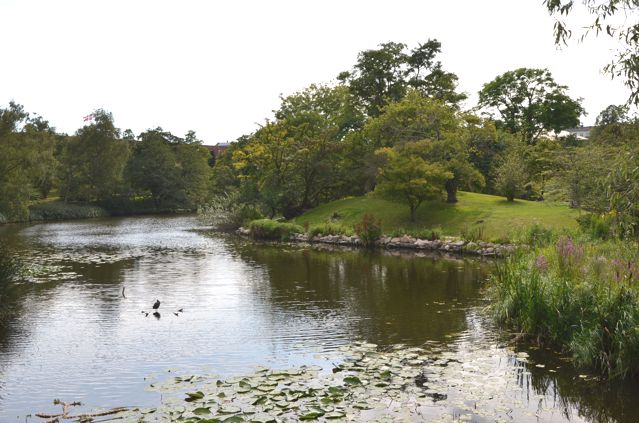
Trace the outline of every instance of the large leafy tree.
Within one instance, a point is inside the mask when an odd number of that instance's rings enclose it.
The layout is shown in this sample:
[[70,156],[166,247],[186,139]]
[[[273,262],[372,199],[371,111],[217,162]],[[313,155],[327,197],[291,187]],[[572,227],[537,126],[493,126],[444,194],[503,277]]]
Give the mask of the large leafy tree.
[[203,204],[207,197],[208,185],[212,171],[208,165],[209,151],[202,147],[194,132],[190,130],[183,139],[159,128],[140,133],[139,141],[134,143],[134,151],[127,167],[127,173],[133,187],[139,194],[151,196],[156,207],[192,207]]
[[426,97],[417,91],[413,90],[406,95],[402,100],[385,106],[381,115],[368,121],[363,130],[364,134],[371,144],[377,148],[382,147],[392,147],[399,143],[428,139],[441,140],[448,133],[456,131],[460,126],[460,122],[456,114],[456,110],[440,101]]
[[592,23],[584,28],[584,32],[579,35],[582,41],[591,34],[599,35],[603,33],[619,42],[619,47],[611,61],[604,67],[605,71],[613,77],[621,77],[630,91],[629,102],[639,106],[639,12],[639,0],[582,0],[578,2],[574,0],[544,0],[544,3],[549,11],[556,19],[554,27],[556,45],[565,44],[574,33],[563,19],[569,17],[574,9],[582,9],[592,17]]
[[427,149],[431,147],[420,142],[407,146],[399,146],[393,149],[387,147],[379,150],[375,153],[382,158],[384,163],[379,172],[378,184],[375,189],[375,193],[383,198],[405,202],[408,206],[410,211],[410,220],[414,222],[416,218],[416,213],[419,207],[424,201],[437,198],[441,195],[443,183],[454,176],[438,163],[430,163],[420,157],[421,149]]
[[478,189],[485,187],[485,179],[481,172],[474,166],[470,159],[469,139],[465,131],[460,131],[451,134],[444,139],[430,142],[424,153],[425,157],[429,162],[437,164],[450,173],[451,177],[445,180],[444,187],[447,194],[447,203],[454,203],[458,202],[457,195],[458,190],[463,188]]
[[626,105],[608,105],[598,116],[596,120],[596,126],[591,132],[590,140],[598,144],[609,145],[614,145],[635,144],[639,138],[639,119],[629,116],[629,107]]
[[401,147],[431,164],[436,163],[453,176],[445,181],[448,202],[457,202],[457,190],[462,187],[483,186],[485,182],[483,175],[474,167],[470,160],[470,137],[457,111],[439,100],[426,97],[417,90],[412,90],[401,101],[385,106],[383,114],[368,121],[362,132],[374,147]]
[[390,42],[381,44],[378,49],[365,50],[359,53],[357,62],[351,71],[341,73],[337,78],[348,85],[353,94],[358,100],[368,116],[377,116],[381,114],[384,105],[401,100],[406,94],[409,87],[413,87],[425,95],[456,105],[467,96],[456,92],[458,78],[455,74],[444,71],[440,62],[436,60],[436,56],[441,52],[441,43],[436,40],[428,40],[425,44],[420,44],[412,50],[408,51],[406,45],[402,43]]
[[35,191],[39,191],[45,197],[53,183],[56,161],[54,154],[56,142],[53,129],[49,127],[48,123],[40,117],[30,115],[21,105],[11,102],[7,108],[0,108],[0,214],[9,219],[24,220],[28,218],[28,208],[30,200]]
[[238,198],[247,203],[256,203],[262,206],[268,215],[282,214],[288,217],[293,216],[324,201],[328,201],[340,196],[354,185],[358,177],[353,169],[354,161],[344,155],[345,139],[352,136],[363,123],[364,117],[355,105],[348,87],[343,86],[331,87],[323,85],[311,85],[305,89],[282,98],[280,107],[275,112],[276,121],[268,122],[254,134],[244,139],[231,148],[230,163],[228,154],[215,166],[216,184],[218,192],[221,181],[226,181],[226,185],[240,191]]
[[490,113],[497,113],[499,123],[513,133],[520,133],[524,141],[530,144],[534,143],[543,132],[551,130],[558,132],[564,129],[578,125],[580,116],[585,113],[580,99],[573,99],[566,94],[567,87],[556,83],[550,72],[546,69],[519,68],[513,71],[509,71],[497,77],[492,81],[485,84],[479,94],[479,106],[484,108]]
[[103,110],[97,110],[93,113],[94,122],[79,129],[74,137],[66,143],[65,150],[62,160],[61,194],[65,200],[94,201],[101,201],[106,200],[122,192],[124,180],[124,171],[130,155],[130,145],[128,141],[119,138],[120,131],[115,127],[112,114]]

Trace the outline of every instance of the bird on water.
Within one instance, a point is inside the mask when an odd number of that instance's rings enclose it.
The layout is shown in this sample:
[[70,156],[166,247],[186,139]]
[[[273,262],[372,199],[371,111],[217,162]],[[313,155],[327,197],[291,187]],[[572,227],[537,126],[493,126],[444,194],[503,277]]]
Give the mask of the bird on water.
[[155,310],[159,309],[160,305],[160,301],[156,299],[155,303],[153,304],[152,308]]

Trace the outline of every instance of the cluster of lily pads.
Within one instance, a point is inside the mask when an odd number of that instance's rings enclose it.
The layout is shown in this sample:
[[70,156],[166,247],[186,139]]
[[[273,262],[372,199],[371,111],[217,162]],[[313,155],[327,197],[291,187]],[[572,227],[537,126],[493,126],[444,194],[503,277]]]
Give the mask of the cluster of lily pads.
[[326,369],[316,366],[305,366],[284,370],[272,370],[261,367],[251,374],[222,380],[207,376],[180,376],[151,385],[148,389],[162,393],[162,405],[155,409],[131,410],[119,416],[125,421],[171,421],[192,423],[248,422],[341,421],[400,422],[411,421],[510,421],[515,417],[520,421],[535,421],[546,414],[559,412],[553,405],[545,404],[545,397],[525,392],[517,382],[531,375],[526,369],[526,354],[503,355],[504,350],[498,347],[493,350],[479,349],[466,351],[463,362],[459,360],[461,351],[451,352],[441,348],[435,343],[420,348],[397,346],[383,350],[372,344],[361,343],[342,348],[339,354],[344,359]]

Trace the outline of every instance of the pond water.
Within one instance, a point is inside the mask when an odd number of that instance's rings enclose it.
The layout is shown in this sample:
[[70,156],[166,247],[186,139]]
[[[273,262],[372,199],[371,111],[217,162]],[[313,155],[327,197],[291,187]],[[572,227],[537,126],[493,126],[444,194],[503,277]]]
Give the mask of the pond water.
[[[30,265],[31,276],[11,289],[0,310],[0,422],[23,421],[28,414],[58,410],[52,400],[81,401],[85,407],[152,406],[160,402],[160,394],[146,389],[152,381],[176,373],[215,373],[225,377],[250,372],[258,365],[278,368],[311,364],[326,365],[326,353],[338,357],[341,347],[360,341],[378,344],[380,349],[400,344],[416,346],[437,344],[451,362],[460,364],[457,374],[443,374],[454,381],[469,377],[476,388],[490,378],[501,419],[519,421],[601,421],[622,422],[639,421],[638,382],[609,383],[571,369],[565,358],[542,349],[512,350],[485,316],[482,286],[495,263],[489,261],[398,252],[373,252],[300,246],[259,245],[230,236],[214,235],[200,227],[193,216],[153,216],[25,225],[0,226],[0,241]],[[433,402],[431,417],[463,416],[466,412],[443,402]],[[450,383],[448,397],[465,399],[464,383]],[[471,410],[466,414],[472,421],[494,421]],[[159,317],[153,317],[152,304],[160,299]]]

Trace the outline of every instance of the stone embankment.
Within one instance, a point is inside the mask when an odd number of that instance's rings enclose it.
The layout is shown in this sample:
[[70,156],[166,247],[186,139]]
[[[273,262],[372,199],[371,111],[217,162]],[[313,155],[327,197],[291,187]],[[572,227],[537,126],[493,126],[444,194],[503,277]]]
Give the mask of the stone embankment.
[[[483,256],[505,256],[515,251],[518,247],[513,244],[498,244],[478,241],[478,242],[467,241],[451,238],[432,240],[420,239],[405,235],[400,237],[381,237],[375,244],[381,248],[394,249],[405,249],[439,251],[444,252],[476,255]],[[358,236],[336,235],[321,235],[311,236],[304,234],[293,234],[289,240],[290,242],[313,243],[353,246],[361,246],[362,242]],[[250,236],[250,231],[245,228],[241,228],[237,231],[239,235]]]

